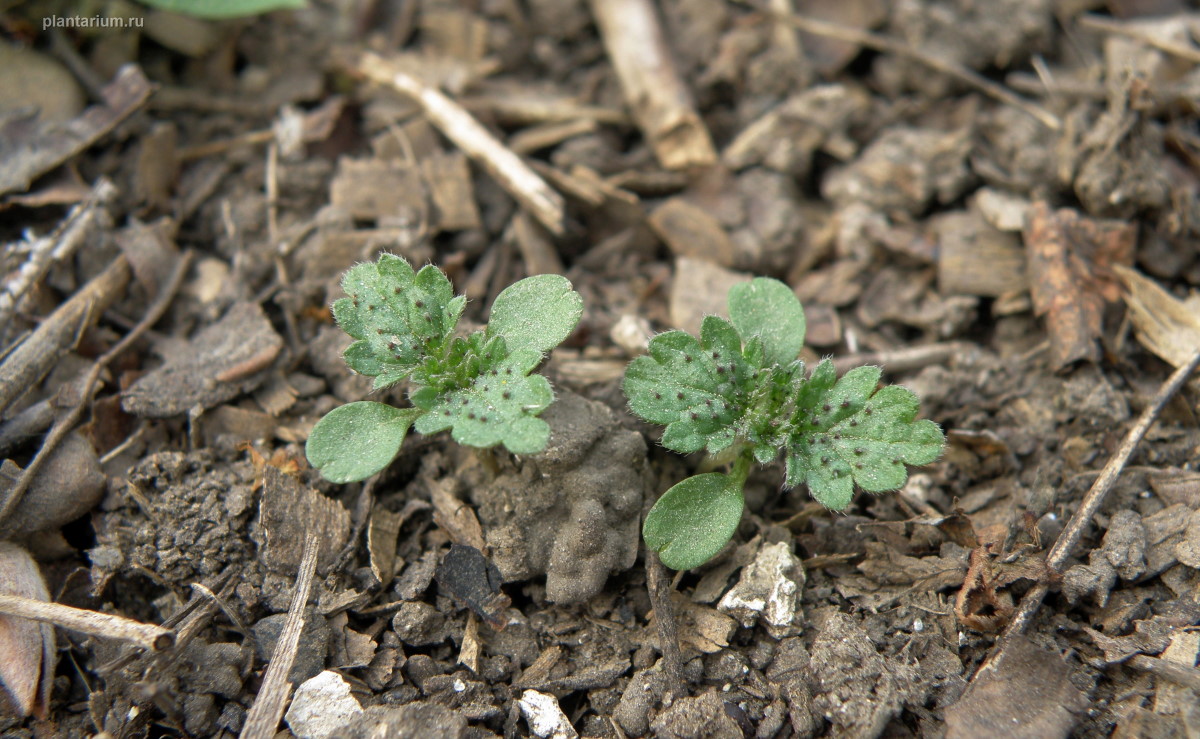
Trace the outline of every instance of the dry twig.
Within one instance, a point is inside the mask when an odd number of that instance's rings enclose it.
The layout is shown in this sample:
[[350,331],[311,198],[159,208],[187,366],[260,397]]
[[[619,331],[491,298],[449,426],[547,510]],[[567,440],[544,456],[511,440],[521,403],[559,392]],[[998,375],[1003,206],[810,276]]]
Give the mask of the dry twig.
[[1180,43],[1174,42],[1138,26],[1124,23],[1108,18],[1089,14],[1080,17],[1079,22],[1082,27],[1132,38],[1165,52],[1194,63],[1200,63],[1200,49]]
[[305,621],[304,615],[316,568],[319,543],[316,536],[310,534],[305,540],[303,556],[300,564],[294,592],[285,623],[264,676],[263,682],[240,735],[240,739],[270,739],[274,736],[292,687],[288,677],[295,659],[300,637]]
[[[185,252],[179,257],[174,273],[146,314],[126,336],[95,362],[85,378],[80,395],[75,405],[54,424],[39,450],[8,495],[0,506],[0,521],[7,520],[36,476],[62,440],[75,426],[89,407],[101,375],[111,362],[127,349],[163,315],[182,283],[192,259],[192,252]],[[66,305],[72,304],[96,282],[114,270],[111,265],[108,270],[90,283]],[[114,261],[114,265],[120,265],[124,280],[128,280],[129,266],[123,256]],[[98,315],[99,310],[91,311],[95,303],[85,298],[82,312],[90,316]],[[41,327],[26,343],[32,341],[41,332]],[[0,369],[0,376],[8,365],[7,361]],[[51,316],[57,316],[67,305]]]
[[[1165,406],[1200,365],[1200,349],[1197,349],[1186,364],[1182,365],[1169,377],[1126,435],[1117,451],[1106,465],[1087,493],[1082,503],[1047,554],[1046,563],[1047,575],[1057,575],[1078,543],[1084,531],[1110,491],[1139,443]],[[1026,594],[1000,640],[1000,648],[991,660],[999,659],[1006,644],[1015,637],[1023,633],[1032,620],[1049,589],[1049,579],[1045,577]]]
[[63,628],[96,636],[130,642],[152,651],[161,651],[175,644],[175,634],[169,629],[151,624],[146,624],[116,615],[76,608],[56,603],[6,594],[0,594],[0,613],[47,623]]
[[591,8],[609,57],[635,120],[652,147],[662,167],[673,170],[709,166],[716,162],[716,154],[708,131],[696,110],[692,95],[678,74],[651,0],[591,0]]
[[66,217],[51,234],[32,240],[28,246],[28,255],[16,273],[0,291],[0,325],[7,325],[11,320],[18,304],[27,291],[44,277],[52,264],[69,258],[87,238],[104,208],[116,195],[116,186],[106,178],[101,178],[93,188],[90,197],[73,207]]
[[522,160],[501,142],[460,105],[442,93],[407,73],[396,69],[380,56],[368,53],[359,58],[357,71],[369,79],[387,85],[411,98],[420,105],[428,120],[466,154],[483,165],[492,177],[555,236],[564,234],[564,204],[562,196],[556,192]]
[[675,696],[685,696],[683,678],[683,661],[678,636],[678,626],[671,598],[672,587],[666,568],[660,561],[656,552],[646,549],[645,556],[647,579],[647,586],[657,626],[660,651],[662,655],[663,671],[667,681],[667,692]]

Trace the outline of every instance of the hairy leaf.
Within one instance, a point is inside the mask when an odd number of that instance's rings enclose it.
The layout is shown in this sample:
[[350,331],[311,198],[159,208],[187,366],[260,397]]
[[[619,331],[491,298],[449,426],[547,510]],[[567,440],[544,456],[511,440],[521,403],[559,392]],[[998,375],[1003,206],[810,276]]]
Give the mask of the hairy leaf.
[[509,286],[498,295],[492,307],[487,330],[489,336],[502,336],[511,351],[532,350],[545,353],[557,346],[571,334],[582,315],[583,306],[581,296],[573,290],[570,282],[564,277],[554,274],[542,274],[526,278]]
[[509,451],[519,454],[535,453],[544,449],[548,440],[549,426],[537,416],[553,401],[553,394],[548,381],[540,375],[528,374],[541,362],[542,354],[531,349],[511,353],[490,368],[485,369],[466,387],[449,390],[433,397],[429,412],[418,420],[415,427],[420,433],[433,433],[448,429],[456,442],[484,449],[502,443]]
[[377,262],[354,265],[343,277],[342,286],[348,297],[334,301],[333,312],[340,326],[356,340],[345,352],[344,359],[355,372],[376,378],[375,389],[386,387],[406,378],[431,356],[437,356],[455,327],[465,305],[465,298],[454,297],[449,281],[441,271],[430,264],[415,273],[404,258],[383,253]]
[[744,392],[753,378],[753,369],[742,356],[740,339],[732,326],[721,318],[710,316],[703,320],[700,341],[683,331],[671,331],[654,337],[650,342],[648,355],[633,360],[626,371],[623,388],[634,413],[649,421],[667,425],[663,438],[663,445],[682,454],[706,449],[713,454],[729,446],[737,436],[741,416],[744,410]]
[[320,419],[310,434],[306,444],[306,455],[309,461],[327,479],[336,484],[363,480],[388,466],[397,455],[409,428],[425,411],[416,408],[402,409],[372,401],[360,401],[344,405],[333,410]]
[[730,315],[733,323],[743,340],[747,341],[756,336],[761,339],[766,363],[784,366],[795,360],[804,342],[806,327],[805,316],[800,302],[792,290],[785,284],[772,278],[755,278],[749,282],[735,285],[730,290],[728,300]]
[[658,552],[663,564],[673,569],[684,570],[700,566],[710,559],[730,540],[740,521],[744,504],[741,484],[727,475],[718,473],[707,473],[688,478],[677,484],[663,494],[648,513],[643,526],[643,535],[648,547]]
[[882,371],[875,367],[857,367],[835,382],[832,363],[825,359],[804,385],[787,451],[787,485],[807,484],[814,498],[831,509],[843,510],[852,499],[855,484],[869,492],[876,493],[899,489],[907,479],[907,466],[928,464],[940,457],[945,441],[941,430],[933,421],[915,419],[920,405],[915,394],[903,387],[889,386],[875,391]]

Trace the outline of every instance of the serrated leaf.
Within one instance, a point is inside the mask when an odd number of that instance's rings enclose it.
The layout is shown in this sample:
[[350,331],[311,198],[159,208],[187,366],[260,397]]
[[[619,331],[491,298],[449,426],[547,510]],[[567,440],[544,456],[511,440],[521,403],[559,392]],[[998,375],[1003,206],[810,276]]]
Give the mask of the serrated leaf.
[[682,331],[671,331],[656,336],[650,341],[648,355],[633,360],[627,369],[623,384],[632,411],[644,419],[667,426],[662,445],[685,454],[706,448],[712,454],[729,446],[736,437],[738,421],[743,410],[741,400],[742,389],[751,377],[751,371],[740,353],[740,340],[732,326],[721,318],[710,316],[703,320],[701,341]]
[[740,521],[744,504],[741,485],[727,475],[719,473],[707,473],[688,478],[672,487],[660,497],[647,515],[643,528],[643,536],[648,547],[658,552],[663,564],[673,569],[684,570],[700,566],[713,557],[730,540]]
[[311,465],[331,482],[344,483],[362,480],[387,467],[397,455],[409,428],[425,411],[416,408],[400,409],[379,402],[361,401],[341,406],[328,413],[315,425],[306,442],[306,455]]
[[487,330],[489,336],[502,335],[511,351],[530,350],[545,353],[556,347],[569,336],[582,316],[583,305],[582,298],[573,289],[569,280],[557,274],[540,274],[518,281],[501,292],[493,303]]
[[144,4],[158,9],[206,19],[216,20],[234,18],[260,14],[280,9],[305,7],[305,0],[139,0]]
[[431,354],[436,355],[452,332],[462,311],[465,299],[453,297],[450,282],[438,268],[428,264],[416,274],[403,258],[389,254],[381,254],[377,262],[354,265],[343,277],[342,286],[348,297],[337,300],[333,305],[333,313],[340,326],[356,340],[343,355],[349,367],[358,373],[375,378],[375,389],[387,387],[411,375]]
[[806,331],[806,322],[802,306],[795,294],[786,284],[772,278],[755,278],[749,282],[737,284],[730,289],[728,301],[730,316],[734,325],[745,342],[756,336],[761,338],[766,364],[786,365],[795,360],[803,344]]
[[427,414],[417,421],[416,430],[422,433],[433,433],[450,428],[453,440],[468,446],[487,448],[503,443],[508,450],[516,454],[530,454],[543,450],[548,442],[549,425],[537,417],[553,400],[553,393],[547,380],[540,375],[529,375],[541,360],[542,354],[532,349],[514,352],[473,380],[469,386],[445,392],[439,395]]
[[944,446],[944,437],[940,428],[930,420],[915,420],[920,404],[915,394],[903,387],[889,386],[875,391],[882,371],[875,367],[861,367],[850,371],[835,383],[830,381],[833,371],[832,364],[826,359],[801,388],[794,428],[787,449],[787,485],[806,483],[814,498],[831,509],[842,510],[851,502],[855,484],[872,494],[899,489],[907,479],[907,465],[929,464],[940,456]]

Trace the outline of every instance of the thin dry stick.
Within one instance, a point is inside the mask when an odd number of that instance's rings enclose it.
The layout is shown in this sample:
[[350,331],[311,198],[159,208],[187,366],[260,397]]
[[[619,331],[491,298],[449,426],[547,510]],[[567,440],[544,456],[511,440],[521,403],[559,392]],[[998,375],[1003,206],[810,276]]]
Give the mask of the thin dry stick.
[[51,624],[62,628],[106,638],[129,642],[153,651],[161,651],[175,644],[175,634],[169,629],[156,625],[142,623],[116,615],[76,608],[56,603],[6,594],[0,594],[0,613]]
[[663,662],[663,671],[667,681],[667,692],[678,697],[685,694],[682,673],[683,662],[678,637],[678,628],[673,606],[670,596],[673,588],[668,578],[666,569],[654,551],[647,549],[645,555],[647,578],[647,586],[656,621]]
[[[0,521],[7,520],[36,476],[59,443],[70,433],[90,405],[100,376],[106,367],[161,318],[181,285],[193,255],[189,250],[179,257],[174,273],[146,314],[128,334],[105,354],[95,361],[84,382],[80,397],[77,403],[55,423],[39,450],[6,498],[0,506]],[[129,269],[126,263],[125,272]]]
[[883,366],[888,372],[901,373],[921,369],[927,366],[944,364],[973,350],[972,345],[965,342],[945,342],[913,347],[907,347],[888,351],[851,354],[834,358],[833,362],[839,374],[866,364]]
[[696,110],[691,92],[679,75],[651,0],[592,0],[590,6],[610,61],[615,71],[634,118],[664,168],[673,170],[709,166],[716,162],[716,155],[709,132]]
[[803,32],[856,44],[878,51],[909,58],[976,88],[992,98],[1021,110],[1052,130],[1060,130],[1062,126],[1060,119],[1047,109],[1017,95],[1010,90],[963,66],[927,53],[895,40],[848,26],[793,14],[783,14],[764,8],[759,8],[747,0],[734,0],[790,24]]
[[53,262],[69,258],[78,248],[90,233],[105,205],[116,196],[116,187],[109,179],[101,178],[92,189],[92,193],[85,201],[74,206],[64,220],[49,235],[34,239],[29,245],[29,253],[21,266],[0,292],[0,325],[7,325],[12,318],[18,303],[30,287],[41,280]]
[[1079,22],[1082,27],[1130,37],[1163,51],[1191,62],[1200,63],[1200,49],[1163,38],[1137,26],[1132,26],[1110,19],[1093,15],[1084,15],[1079,18]]
[[360,58],[357,69],[369,79],[388,85],[417,102],[430,122],[471,158],[481,163],[493,178],[555,235],[564,234],[564,200],[545,181],[461,106],[442,93],[403,71],[399,71],[378,55],[367,53]]
[[[1074,514],[1048,553],[1046,560],[1047,574],[1058,574],[1111,489],[1139,443],[1165,406],[1200,365],[1200,349],[1191,355],[1187,363],[1181,366],[1170,376],[1127,434],[1117,451],[1104,468],[1087,493],[1080,507]],[[1027,593],[1001,639],[1001,647],[1025,631],[1049,589],[1048,579],[1044,578]]]
[[11,352],[0,367],[0,411],[4,410],[31,387],[40,382],[66,351],[78,341],[79,337],[123,291],[130,277],[130,266],[124,256],[117,256],[103,272],[95,277],[52,313],[18,346]]
[[1197,668],[1165,659],[1152,657],[1145,655],[1135,655],[1126,664],[1135,669],[1151,673],[1157,677],[1165,679],[1200,692],[1200,672]]
[[295,659],[301,632],[305,622],[304,615],[315,572],[319,548],[317,536],[310,534],[306,538],[295,589],[286,620],[264,677],[263,683],[246,720],[239,739],[273,739],[292,687],[288,677]]

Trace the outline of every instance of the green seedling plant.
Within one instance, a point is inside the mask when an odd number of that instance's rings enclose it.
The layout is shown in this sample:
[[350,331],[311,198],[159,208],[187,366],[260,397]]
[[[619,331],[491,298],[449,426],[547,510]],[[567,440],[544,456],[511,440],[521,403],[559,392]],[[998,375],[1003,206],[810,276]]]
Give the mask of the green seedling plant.
[[352,402],[328,412],[314,427],[305,446],[308,460],[329,481],[341,483],[363,480],[388,466],[395,459],[410,427],[425,435],[449,429],[455,442],[486,449],[502,443],[513,454],[531,454],[546,448],[550,426],[537,416],[554,400],[547,378],[532,372],[549,352],[571,334],[582,315],[582,300],[565,277],[545,273],[515,282],[496,297],[487,326],[464,337],[455,333],[467,299],[454,295],[448,277],[432,264],[417,272],[401,257],[383,253],[375,263],[357,264],[343,276],[342,286],[347,296],[332,303],[334,319],[355,340],[342,355],[352,371],[374,378],[374,390],[382,390],[407,379],[409,408],[371,401]]
[[680,453],[706,452],[712,466],[729,465],[729,471],[698,474],[679,482],[661,496],[647,516],[642,531],[646,542],[672,570],[692,569],[708,561],[731,539],[743,512],[743,487],[753,464],[769,464],[783,452],[788,487],[806,484],[811,495],[826,507],[840,512],[850,504],[856,487],[873,494],[896,490],[907,481],[907,465],[929,465],[941,455],[945,439],[939,426],[930,420],[916,420],[920,402],[914,393],[900,386],[879,387],[881,368],[861,366],[838,378],[832,361],[824,358],[809,375],[797,356],[804,342],[806,323],[802,306],[790,288],[775,279],[758,278],[731,288],[728,298],[730,321],[713,315],[703,318],[699,339],[678,329],[659,334],[650,341],[648,354],[631,361],[622,385],[632,411],[649,422],[665,425],[662,446]]

